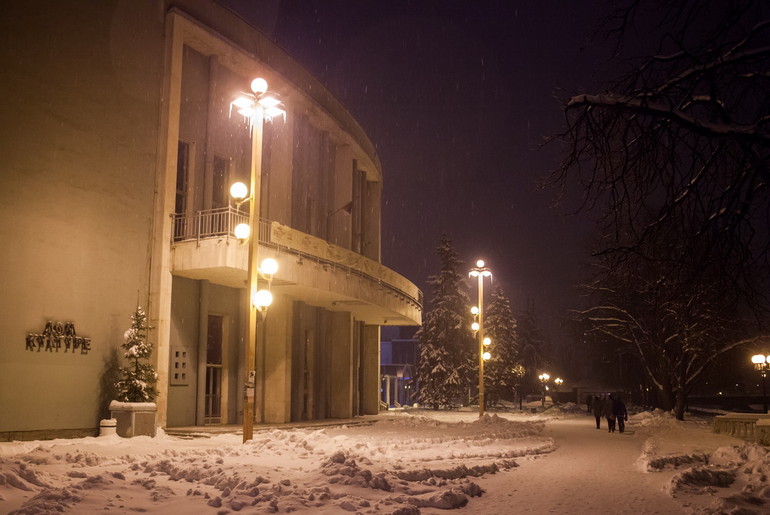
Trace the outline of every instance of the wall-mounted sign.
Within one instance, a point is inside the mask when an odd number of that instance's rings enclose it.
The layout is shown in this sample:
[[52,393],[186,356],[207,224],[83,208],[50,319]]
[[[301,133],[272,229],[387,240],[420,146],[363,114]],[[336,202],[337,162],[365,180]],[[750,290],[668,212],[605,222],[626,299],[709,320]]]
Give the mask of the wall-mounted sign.
[[26,350],[32,351],[59,352],[61,349],[64,352],[79,352],[86,355],[91,349],[91,338],[77,336],[73,322],[55,322],[48,321],[43,332],[38,334],[28,334],[26,338]]

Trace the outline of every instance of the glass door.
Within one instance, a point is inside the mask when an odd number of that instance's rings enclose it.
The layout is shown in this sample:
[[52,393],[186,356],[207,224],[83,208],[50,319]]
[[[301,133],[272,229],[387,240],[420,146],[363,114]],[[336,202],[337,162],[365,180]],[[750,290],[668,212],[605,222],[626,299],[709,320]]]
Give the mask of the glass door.
[[222,421],[222,377],[223,363],[222,359],[223,329],[223,317],[216,315],[208,315],[208,328],[206,366],[205,409],[205,424],[220,424]]

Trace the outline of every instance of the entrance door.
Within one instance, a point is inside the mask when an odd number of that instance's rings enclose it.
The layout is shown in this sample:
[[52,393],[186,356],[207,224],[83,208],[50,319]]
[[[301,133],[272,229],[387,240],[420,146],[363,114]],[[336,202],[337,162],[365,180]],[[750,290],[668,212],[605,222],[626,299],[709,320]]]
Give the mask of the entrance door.
[[206,373],[205,402],[205,424],[218,424],[222,423],[222,384],[223,362],[222,358],[223,354],[222,350],[223,346],[223,317],[216,315],[208,315],[208,322],[207,350]]

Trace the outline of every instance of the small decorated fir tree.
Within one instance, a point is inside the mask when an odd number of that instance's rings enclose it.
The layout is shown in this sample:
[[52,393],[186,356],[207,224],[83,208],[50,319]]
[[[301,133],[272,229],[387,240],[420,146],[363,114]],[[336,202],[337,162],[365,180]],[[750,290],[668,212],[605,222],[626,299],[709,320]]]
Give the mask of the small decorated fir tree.
[[152,402],[156,395],[155,385],[157,380],[157,375],[152,365],[147,362],[152,352],[152,344],[146,341],[148,329],[146,313],[141,307],[137,307],[136,311],[131,315],[132,325],[124,334],[125,342],[121,345],[125,351],[124,355],[130,362],[129,366],[120,367],[119,371],[122,376],[115,384],[117,391],[118,400],[124,402]]

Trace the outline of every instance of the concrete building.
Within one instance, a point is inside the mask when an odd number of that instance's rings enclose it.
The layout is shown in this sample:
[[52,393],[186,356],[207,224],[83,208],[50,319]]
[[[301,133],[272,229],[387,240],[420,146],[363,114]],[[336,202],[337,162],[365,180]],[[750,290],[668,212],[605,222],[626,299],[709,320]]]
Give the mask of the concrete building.
[[364,131],[345,109],[309,72],[253,27],[212,0],[103,0],[80,2],[5,2],[0,20],[2,80],[0,84],[0,215],[2,298],[0,320],[0,440],[94,434],[107,410],[129,315],[139,304],[148,311],[158,379],[158,425],[164,427],[242,423],[247,325],[247,246],[232,235],[233,225],[249,215],[237,209],[228,196],[229,183],[249,180],[251,141],[248,124],[230,109],[230,102],[258,76],[283,98],[287,116],[265,125],[262,156],[259,255],[277,259],[280,268],[270,286],[275,300],[257,330],[257,423],[350,417],[379,411],[379,332],[382,325],[420,325],[422,295],[414,284],[380,263],[380,209],[383,177],[379,159]]

